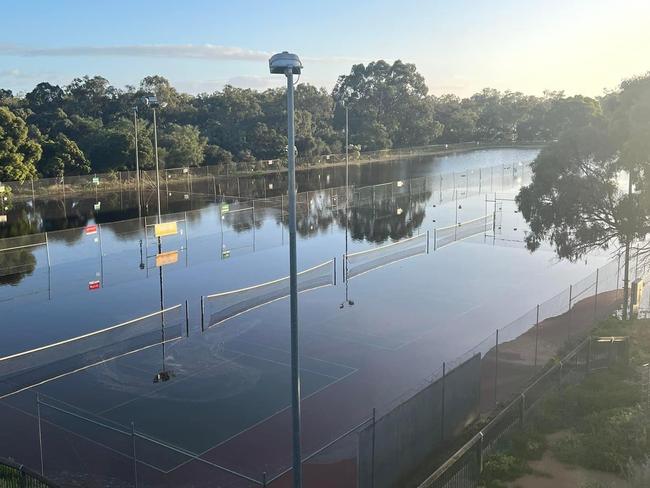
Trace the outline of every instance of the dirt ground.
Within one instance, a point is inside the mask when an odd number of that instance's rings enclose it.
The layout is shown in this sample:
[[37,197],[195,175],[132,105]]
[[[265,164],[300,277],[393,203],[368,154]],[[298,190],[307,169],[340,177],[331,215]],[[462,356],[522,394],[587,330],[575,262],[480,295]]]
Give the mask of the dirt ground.
[[[567,465],[557,460],[548,449],[539,461],[529,461],[529,465],[534,472],[507,484],[508,488],[580,488],[594,486],[606,488],[629,488],[625,480],[615,474],[591,470],[576,466]],[[553,442],[562,432],[549,436],[549,442]]]

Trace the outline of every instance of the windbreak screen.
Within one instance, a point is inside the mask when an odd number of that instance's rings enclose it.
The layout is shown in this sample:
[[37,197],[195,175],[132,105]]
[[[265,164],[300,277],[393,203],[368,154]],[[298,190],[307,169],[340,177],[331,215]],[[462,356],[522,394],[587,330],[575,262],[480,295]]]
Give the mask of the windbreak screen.
[[182,305],[176,306],[103,329],[30,350],[0,358],[0,399],[24,390],[107,361],[160,344],[177,340],[182,337],[185,329],[185,320]]
[[428,245],[428,234],[425,233],[390,244],[350,254],[347,255],[347,280],[375,269],[415,256],[426,253]]
[[[289,296],[290,290],[290,281],[288,276],[279,279],[235,290],[210,295],[203,297],[202,310],[202,330],[220,324],[232,318],[264,305]],[[335,284],[335,260],[330,260],[298,273],[297,277],[299,293]]]

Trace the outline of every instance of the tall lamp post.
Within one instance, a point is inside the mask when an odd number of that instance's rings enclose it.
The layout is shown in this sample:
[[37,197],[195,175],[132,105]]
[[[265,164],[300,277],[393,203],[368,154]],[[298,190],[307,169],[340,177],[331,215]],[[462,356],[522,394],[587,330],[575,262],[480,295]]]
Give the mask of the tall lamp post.
[[284,74],[287,79],[288,150],[288,202],[289,232],[290,266],[290,305],[291,327],[291,375],[292,385],[291,389],[292,405],[293,477],[293,488],[302,488],[301,430],[300,391],[299,348],[297,305],[298,296],[297,291],[296,236],[296,201],[295,168],[294,101],[294,87],[293,74],[301,74],[302,64],[297,55],[285,51],[272,56],[269,61],[270,74]]
[[160,186],[159,163],[158,152],[157,131],[156,108],[163,108],[168,104],[159,102],[156,95],[150,95],[143,98],[143,102],[148,106],[152,108],[153,112],[154,138],[155,163],[156,171],[157,202],[158,216],[158,223],[161,223],[161,205]]
[[139,158],[138,139],[138,110],[136,105],[132,107],[134,119],[135,150],[136,179],[137,195],[138,203],[139,219],[141,219],[141,206],[140,183]]

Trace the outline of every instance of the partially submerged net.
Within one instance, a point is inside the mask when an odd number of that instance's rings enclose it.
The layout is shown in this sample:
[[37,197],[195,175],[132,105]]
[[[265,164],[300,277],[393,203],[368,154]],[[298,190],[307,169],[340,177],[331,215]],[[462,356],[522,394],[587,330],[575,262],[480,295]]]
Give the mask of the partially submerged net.
[[465,239],[476,235],[492,231],[494,222],[494,214],[489,214],[478,218],[435,230],[435,250],[459,240]]
[[[279,279],[235,290],[213,294],[202,297],[202,330],[215,326],[244,313],[289,296],[290,290],[290,281],[288,276]],[[297,274],[297,284],[299,293],[335,284],[335,260],[332,259]]]
[[186,323],[182,305],[172,307],[96,331],[54,343],[0,358],[0,399],[65,376],[114,359],[158,345],[174,341],[183,337]]
[[350,279],[378,268],[415,256],[422,254],[426,254],[428,250],[428,233],[424,233],[413,237],[401,240],[397,242],[363,251],[348,254],[345,258],[347,271],[345,274],[347,279]]

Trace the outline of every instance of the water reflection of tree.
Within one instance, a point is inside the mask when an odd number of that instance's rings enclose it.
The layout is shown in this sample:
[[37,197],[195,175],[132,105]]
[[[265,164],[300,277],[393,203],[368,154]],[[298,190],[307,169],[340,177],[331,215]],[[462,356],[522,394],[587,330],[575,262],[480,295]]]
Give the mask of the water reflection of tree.
[[[417,229],[421,227],[425,216],[426,202],[431,196],[430,191],[417,194],[407,194],[385,199],[380,199],[365,205],[361,205],[350,208],[350,233],[353,240],[365,240],[377,243],[382,243],[389,239],[396,240],[415,235]],[[338,216],[339,226],[345,226],[345,215],[343,209]]]
[[[17,285],[24,277],[33,273],[36,266],[36,259],[33,253],[33,248],[25,248],[9,251],[0,251],[0,285]],[[26,208],[19,208],[14,207],[8,211],[7,218],[7,222],[0,224],[0,238],[6,238],[38,233],[40,230],[39,221],[30,216]],[[21,245],[18,240],[16,245]]]

